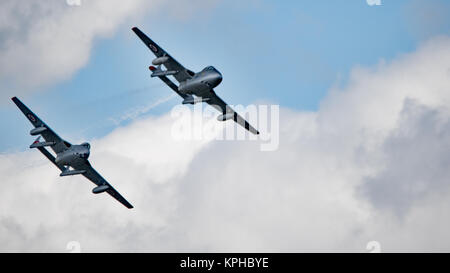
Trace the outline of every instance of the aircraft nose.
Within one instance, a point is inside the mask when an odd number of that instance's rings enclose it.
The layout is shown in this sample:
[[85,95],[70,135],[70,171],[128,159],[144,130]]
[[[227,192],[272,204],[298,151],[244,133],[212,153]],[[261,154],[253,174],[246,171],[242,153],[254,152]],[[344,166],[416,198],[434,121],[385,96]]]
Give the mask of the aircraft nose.
[[90,153],[88,152],[80,154],[80,158],[82,158],[87,159],[88,158]]
[[221,83],[221,82],[223,78],[220,72],[217,72],[217,74],[215,78],[215,86],[216,86]]
[[86,149],[86,150],[81,153],[80,152],[80,157],[86,159],[88,158],[90,154],[90,150],[88,149]]

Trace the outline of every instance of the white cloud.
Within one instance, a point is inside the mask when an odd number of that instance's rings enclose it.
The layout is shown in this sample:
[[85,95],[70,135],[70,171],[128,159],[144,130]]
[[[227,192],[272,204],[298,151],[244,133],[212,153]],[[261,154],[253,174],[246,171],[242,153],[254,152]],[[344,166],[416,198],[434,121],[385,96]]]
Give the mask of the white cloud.
[[430,108],[417,103],[413,100],[406,99],[397,128],[391,132],[389,137],[384,141],[380,150],[382,154],[380,165],[384,167],[375,177],[368,177],[362,189],[376,207],[392,210],[402,217],[415,204],[431,194],[435,194],[447,189],[448,180],[450,173],[447,167],[450,162],[450,121],[448,113],[448,109]]
[[0,60],[0,82],[4,90],[13,89],[14,93],[32,91],[40,87],[67,79],[88,62],[91,49],[96,38],[110,37],[118,27],[128,19],[139,17],[150,7],[157,6],[157,1],[151,1],[135,0],[131,1],[109,0],[90,0],[82,1],[80,6],[69,5],[63,0],[42,1],[38,0],[23,1],[5,0],[0,2]]
[[448,170],[450,83],[450,37],[441,37],[428,42],[415,52],[401,56],[389,63],[383,62],[373,68],[355,68],[346,86],[333,88],[317,112],[307,113],[280,109],[280,146],[277,152],[260,152],[258,141],[174,141],[170,136],[172,123],[170,115],[143,119],[116,130],[106,137],[92,141],[91,162],[115,187],[135,205],[135,209],[127,210],[107,195],[90,195],[92,184],[81,177],[59,178],[57,170],[36,151],[0,155],[0,170],[2,185],[0,196],[0,247],[2,251],[64,251],[68,241],[79,241],[84,251],[365,251],[366,243],[373,240],[379,241],[383,251],[449,251],[450,239],[446,231],[450,228]]

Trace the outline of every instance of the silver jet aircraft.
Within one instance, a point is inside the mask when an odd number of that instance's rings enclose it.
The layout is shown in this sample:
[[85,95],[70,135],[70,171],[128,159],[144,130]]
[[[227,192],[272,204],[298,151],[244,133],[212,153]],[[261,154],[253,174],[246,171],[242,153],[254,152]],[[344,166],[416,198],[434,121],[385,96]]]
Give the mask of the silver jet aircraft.
[[[48,126],[42,121],[16,97],[13,97],[12,100],[19,108],[32,124],[35,128],[30,131],[31,136],[40,135],[30,146],[30,148],[36,148],[41,152],[54,164],[62,171],[59,176],[82,175],[97,185],[92,191],[95,194],[106,192],[125,206],[130,209],[134,207],[112,187],[91,165],[88,160],[90,153],[90,143],[84,143],[80,145],[73,145],[62,139]],[[56,154],[56,159],[48,150],[44,147],[50,147]],[[40,142],[41,135],[45,140],[45,142]]]
[[[253,127],[230,107],[219,97],[216,94],[213,89],[220,84],[222,80],[222,76],[220,72],[212,66],[208,66],[201,71],[196,73],[184,67],[141,31],[137,27],[131,28],[136,34],[157,57],[151,63],[158,67],[150,66],[149,68],[152,72],[151,77],[158,77],[179,95],[183,98],[183,104],[194,104],[200,102],[206,102],[223,113],[216,118],[220,121],[225,121],[231,118],[240,125],[254,134],[259,134],[258,130]],[[179,82],[179,87],[167,77],[171,75]],[[165,66],[166,70],[162,70],[161,65]]]

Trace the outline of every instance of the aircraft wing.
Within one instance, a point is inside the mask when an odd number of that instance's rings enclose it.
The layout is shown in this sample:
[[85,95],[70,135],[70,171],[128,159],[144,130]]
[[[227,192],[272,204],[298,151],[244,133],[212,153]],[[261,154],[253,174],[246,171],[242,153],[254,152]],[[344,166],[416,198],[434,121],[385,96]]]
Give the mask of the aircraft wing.
[[88,161],[85,165],[80,168],[75,169],[78,170],[84,170],[85,172],[81,174],[98,186],[108,186],[108,188],[106,192],[126,207],[130,209],[134,207],[117,191],[92,167]]
[[[181,82],[192,78],[193,73],[188,70],[179,63],[172,57],[163,49],[140,30],[136,27],[131,28],[135,33],[154,54],[157,57],[162,57],[167,56],[168,60],[165,62],[163,64],[168,71],[177,71],[173,75],[178,82]],[[189,71],[191,74],[190,76]]]
[[259,131],[257,130],[252,126],[229,106],[212,90],[207,97],[210,100],[206,100],[206,102],[224,114],[232,114],[233,116],[233,120],[247,130],[254,134],[259,134]]
[[[31,129],[30,134],[35,135],[40,135],[48,142],[53,142],[54,144],[50,146],[55,153],[59,153],[64,151],[72,145],[62,139],[47,125],[36,115],[16,97],[13,97],[12,100],[18,107],[32,124],[36,128],[32,130]],[[45,153],[43,154],[48,156]]]

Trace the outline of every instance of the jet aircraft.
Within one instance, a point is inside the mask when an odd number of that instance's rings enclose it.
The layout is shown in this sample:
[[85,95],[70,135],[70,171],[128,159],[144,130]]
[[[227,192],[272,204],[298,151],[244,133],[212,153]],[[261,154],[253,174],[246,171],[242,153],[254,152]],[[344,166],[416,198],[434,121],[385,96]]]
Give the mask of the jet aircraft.
[[[148,68],[152,71],[151,77],[158,77],[174,91],[183,98],[182,104],[194,104],[200,102],[206,102],[222,113],[216,118],[220,121],[224,121],[232,119],[240,125],[254,134],[259,134],[259,132],[229,106],[219,97],[215,94],[214,88],[220,84],[222,80],[222,75],[217,69],[212,66],[208,66],[201,71],[196,73],[186,68],[179,63],[158,45],[140,30],[136,27],[131,28],[135,33],[154,54],[156,57],[152,62],[153,65]],[[172,76],[179,82],[178,86],[167,77]],[[165,66],[166,70],[161,69],[161,65]]]
[[[60,176],[82,175],[97,185],[92,191],[95,194],[106,192],[125,206],[130,209],[134,207],[112,187],[91,165],[88,160],[90,153],[90,143],[83,143],[79,145],[73,145],[62,139],[36,115],[16,97],[13,97],[12,100],[29,120],[35,128],[30,131],[31,136],[40,135],[30,146],[30,148],[36,148],[42,153],[57,167],[61,170]],[[45,148],[45,147],[49,147],[56,153],[56,157]],[[45,139],[44,143],[40,141],[41,135]]]

